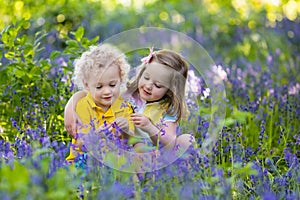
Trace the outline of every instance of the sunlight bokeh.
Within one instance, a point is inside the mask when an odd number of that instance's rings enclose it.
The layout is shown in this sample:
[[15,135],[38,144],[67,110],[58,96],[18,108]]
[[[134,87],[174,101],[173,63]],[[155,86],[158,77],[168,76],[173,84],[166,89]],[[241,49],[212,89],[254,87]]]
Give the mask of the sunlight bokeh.
[[[284,17],[292,21],[297,19],[299,17],[300,9],[300,0],[289,0],[285,1],[281,0],[234,0],[222,2],[211,0],[202,0],[200,4],[195,2],[190,4],[201,5],[198,9],[205,10],[212,15],[224,12],[232,12],[229,16],[231,23],[239,24],[241,20],[249,20],[249,27],[254,28],[256,23],[252,18],[257,14],[265,13],[265,17],[269,20],[268,26],[274,26],[276,21],[281,21]],[[48,15],[50,11],[56,12],[55,10],[59,8],[65,8],[70,6],[76,9],[85,9],[80,7],[81,2],[76,0],[71,1],[59,0],[55,1],[51,0],[47,0],[47,2],[24,1],[20,0],[16,1],[0,0],[1,5],[0,14],[1,19],[0,24],[0,29],[16,20],[25,19],[36,20],[41,16]],[[106,15],[110,13],[110,15],[116,15],[113,11],[120,8],[127,12],[133,11],[139,13],[147,12],[147,8],[152,7],[161,10],[159,17],[161,20],[166,21],[169,19],[176,23],[184,21],[184,17],[180,14],[180,10],[173,9],[171,6],[169,10],[163,10],[166,9],[156,6],[159,2],[156,0],[113,0],[115,1],[107,0],[88,0],[86,3],[93,5],[101,6]],[[59,17],[58,22],[61,22],[61,15],[68,15],[68,13],[59,13],[54,17]],[[88,11],[83,10],[83,13],[88,14]],[[101,15],[101,13],[96,13],[96,15]],[[47,9],[45,5],[49,5]],[[59,9],[63,12],[64,9]]]

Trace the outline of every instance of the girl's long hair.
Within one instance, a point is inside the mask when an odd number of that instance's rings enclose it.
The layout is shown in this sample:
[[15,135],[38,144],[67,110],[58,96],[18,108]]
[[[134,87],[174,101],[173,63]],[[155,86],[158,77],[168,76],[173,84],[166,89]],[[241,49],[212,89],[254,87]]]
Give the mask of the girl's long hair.
[[144,63],[139,66],[137,74],[132,80],[127,83],[127,93],[131,94],[134,97],[139,96],[138,91],[138,83],[143,73],[148,66],[152,62],[156,62],[171,68],[175,70],[174,71],[170,84],[170,87],[165,95],[162,99],[164,99],[166,107],[167,108],[166,113],[173,116],[177,115],[177,121],[183,118],[186,118],[188,114],[188,111],[185,99],[185,89],[186,81],[188,73],[188,63],[184,60],[182,56],[175,52],[170,50],[161,50],[155,52],[149,62],[150,63]]

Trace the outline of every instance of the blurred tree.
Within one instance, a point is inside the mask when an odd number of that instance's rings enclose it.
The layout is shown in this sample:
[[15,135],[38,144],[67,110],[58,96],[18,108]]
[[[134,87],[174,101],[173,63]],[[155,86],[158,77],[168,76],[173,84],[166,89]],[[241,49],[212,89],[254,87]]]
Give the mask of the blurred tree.
[[[65,35],[81,26],[85,27],[85,37],[92,38],[100,35],[100,41],[120,32],[130,29],[144,26],[161,27],[168,28],[185,33],[203,45],[218,63],[229,65],[235,62],[243,63],[246,59],[251,61],[260,60],[265,60],[269,54],[275,54],[277,49],[284,49],[283,54],[296,56],[299,51],[300,34],[298,29],[299,25],[300,1],[296,0],[251,0],[247,1],[235,0],[190,0],[186,1],[166,0],[95,0],[43,0],[39,1],[25,0],[12,1],[8,0],[0,0],[1,5],[0,14],[2,20],[0,24],[1,28],[23,18],[29,21],[23,25],[25,29],[24,33],[31,37],[37,32],[42,30],[48,33],[47,40],[43,43],[47,49],[46,56],[53,50],[61,50],[65,48]],[[284,60],[289,56],[283,56]]]

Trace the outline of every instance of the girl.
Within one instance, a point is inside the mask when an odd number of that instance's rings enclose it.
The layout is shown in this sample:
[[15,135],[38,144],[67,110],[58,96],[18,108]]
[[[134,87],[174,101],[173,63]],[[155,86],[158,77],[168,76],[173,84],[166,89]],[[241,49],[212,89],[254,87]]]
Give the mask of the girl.
[[[176,131],[179,120],[186,117],[188,113],[185,98],[185,87],[188,70],[188,64],[180,55],[173,51],[167,50],[154,51],[150,48],[150,55],[142,59],[142,63],[139,71],[137,75],[132,81],[127,84],[127,90],[126,94],[134,98],[136,103],[142,102],[143,104],[137,113],[131,114],[131,118],[136,128],[136,132],[142,137],[146,138],[143,142],[139,142],[134,145],[134,149],[138,152],[144,152],[149,151],[149,145],[157,148],[161,146],[168,150],[174,150],[181,153],[185,150],[195,141],[194,137],[188,134],[177,136]],[[147,142],[147,139],[152,142]]]

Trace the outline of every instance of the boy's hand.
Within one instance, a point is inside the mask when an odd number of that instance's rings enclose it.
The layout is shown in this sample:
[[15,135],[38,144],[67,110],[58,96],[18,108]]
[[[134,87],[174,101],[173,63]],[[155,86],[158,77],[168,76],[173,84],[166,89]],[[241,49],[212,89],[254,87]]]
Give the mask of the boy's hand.
[[115,120],[116,125],[121,129],[123,133],[128,133],[129,131],[129,124],[127,119],[123,117],[117,117]]
[[105,133],[108,132],[106,131],[112,132],[112,130],[113,128],[111,123],[105,125],[101,125],[97,130],[97,133],[101,135],[99,136],[106,137]]

